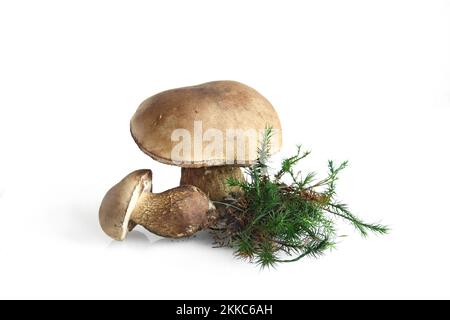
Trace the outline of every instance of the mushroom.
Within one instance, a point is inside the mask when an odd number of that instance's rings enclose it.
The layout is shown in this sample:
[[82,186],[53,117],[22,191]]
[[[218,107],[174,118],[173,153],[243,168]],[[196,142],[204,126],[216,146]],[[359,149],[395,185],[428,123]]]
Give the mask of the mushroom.
[[214,212],[214,207],[205,194],[195,186],[186,185],[168,190],[161,193],[152,193],[152,170],[138,170],[129,174],[107,192],[101,204],[99,211],[99,219],[101,227],[106,234],[116,240],[123,240],[129,232],[137,225],[141,225],[151,232],[161,236],[175,238],[190,236],[207,225],[211,218],[210,213]]
[[281,125],[277,113],[269,101],[255,90],[241,83],[233,81],[215,81],[199,85],[168,90],[152,96],[141,103],[131,120],[130,127],[132,137],[142,151],[157,161],[182,167],[180,185],[188,184],[196,186],[205,192],[211,200],[219,201],[237,189],[229,187],[226,182],[227,178],[244,179],[240,167],[250,166],[258,158],[257,149],[263,131],[268,127],[272,127],[274,132],[271,142],[271,153],[277,152],[281,147]]

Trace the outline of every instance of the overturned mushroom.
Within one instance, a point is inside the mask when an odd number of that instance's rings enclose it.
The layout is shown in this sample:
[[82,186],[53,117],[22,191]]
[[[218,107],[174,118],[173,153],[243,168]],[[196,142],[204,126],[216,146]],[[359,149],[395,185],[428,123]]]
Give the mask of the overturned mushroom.
[[190,236],[208,224],[212,219],[214,207],[205,194],[196,187],[189,185],[182,186],[159,193],[152,193],[152,170],[137,170],[128,175],[106,193],[99,210],[99,219],[101,227],[107,235],[116,240],[123,240],[129,232],[137,225],[141,225],[151,232],[161,236],[175,238]]
[[228,187],[226,182],[227,178],[244,179],[240,167],[249,166],[257,160],[257,148],[260,144],[260,139],[266,127],[272,127],[274,133],[270,153],[278,152],[282,144],[281,125],[277,113],[269,101],[254,89],[236,81],[214,81],[195,86],[173,89],[159,93],[145,100],[139,107],[131,120],[131,134],[141,150],[154,159],[163,163],[182,167],[180,184],[191,184],[200,188],[213,200],[221,201],[229,192],[238,191]]

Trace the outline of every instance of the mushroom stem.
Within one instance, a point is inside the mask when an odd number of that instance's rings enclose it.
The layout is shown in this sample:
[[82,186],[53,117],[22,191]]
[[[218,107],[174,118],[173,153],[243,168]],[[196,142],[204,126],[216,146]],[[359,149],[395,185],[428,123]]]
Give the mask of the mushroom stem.
[[208,195],[209,198],[213,201],[221,201],[231,192],[235,192],[239,191],[239,187],[228,187],[226,180],[230,178],[243,181],[244,177],[240,167],[234,166],[216,166],[212,167],[192,168],[182,168],[181,173],[180,185],[193,185],[199,188]]
[[161,193],[154,193],[144,190],[140,196],[138,204],[134,209],[131,215],[130,220],[136,224],[141,225],[149,231],[162,236],[175,238],[188,236],[192,235],[203,227],[208,222],[209,216],[214,210],[214,206],[209,200],[204,193],[194,186],[182,186],[180,187],[171,189]]

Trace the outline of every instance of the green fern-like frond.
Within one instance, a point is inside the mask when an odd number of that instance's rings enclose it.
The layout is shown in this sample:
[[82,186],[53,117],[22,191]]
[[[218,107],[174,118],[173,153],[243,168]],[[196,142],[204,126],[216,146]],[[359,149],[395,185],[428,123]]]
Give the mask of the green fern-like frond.
[[274,131],[268,127],[262,137],[258,153],[259,159],[246,171],[249,178],[243,181],[231,178],[227,180],[228,186],[240,188],[240,193],[231,195],[225,200],[216,204],[225,206],[224,214],[222,223],[223,227],[215,231],[233,247],[237,256],[257,263],[262,267],[272,267],[281,262],[294,262],[306,257],[318,257],[335,246],[336,232],[335,217],[341,218],[354,226],[362,236],[367,236],[369,232],[384,234],[390,230],[382,224],[373,224],[367,223],[351,213],[347,205],[336,200],[336,182],[341,171],[348,166],[347,160],[338,165],[332,161],[328,161],[328,174],[324,179],[318,180],[314,171],[304,174],[296,169],[300,161],[309,155],[311,151],[303,151],[302,147],[298,145],[296,154],[283,160],[279,170],[273,177],[268,173],[268,165],[270,158],[270,141]]

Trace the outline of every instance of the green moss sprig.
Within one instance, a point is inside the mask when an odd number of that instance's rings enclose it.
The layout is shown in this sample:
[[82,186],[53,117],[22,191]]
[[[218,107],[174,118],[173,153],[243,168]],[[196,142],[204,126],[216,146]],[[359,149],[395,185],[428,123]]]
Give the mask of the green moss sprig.
[[336,217],[344,219],[353,225],[364,238],[369,232],[384,234],[390,231],[386,225],[366,223],[350,212],[347,205],[336,200],[336,182],[340,173],[347,165],[346,161],[338,165],[332,161],[328,161],[328,174],[326,178],[318,180],[313,172],[305,174],[295,169],[299,162],[310,154],[299,146],[295,155],[283,160],[279,171],[273,175],[269,174],[268,162],[270,155],[270,140],[274,131],[269,127],[265,132],[261,145],[258,151],[259,158],[246,172],[248,177],[246,181],[230,179],[227,182],[230,187],[239,187],[240,192],[232,194],[222,202],[215,203],[223,206],[220,222],[216,228],[212,228],[217,242],[221,246],[230,246],[234,248],[237,256],[257,263],[263,267],[272,267],[281,262],[290,262],[297,261],[307,256],[317,257],[335,246],[337,237],[335,221]]

